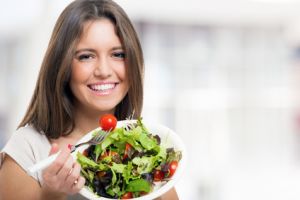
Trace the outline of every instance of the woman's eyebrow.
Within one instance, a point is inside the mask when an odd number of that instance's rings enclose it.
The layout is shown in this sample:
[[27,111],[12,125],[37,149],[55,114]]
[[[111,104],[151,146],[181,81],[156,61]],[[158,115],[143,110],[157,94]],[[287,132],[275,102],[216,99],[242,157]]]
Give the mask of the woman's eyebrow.
[[115,46],[117,47],[113,47],[112,50],[123,50],[123,47],[121,46]]
[[[82,48],[84,49],[79,49],[75,51],[75,55],[82,52],[91,52],[96,53],[96,50],[91,48]],[[114,51],[115,50],[123,50],[123,47],[121,46],[115,46],[117,47],[113,47],[110,49]]]
[[82,48],[84,49],[79,49],[75,51],[75,55],[79,53],[88,51],[91,52],[95,53],[96,51],[96,50],[89,48]]

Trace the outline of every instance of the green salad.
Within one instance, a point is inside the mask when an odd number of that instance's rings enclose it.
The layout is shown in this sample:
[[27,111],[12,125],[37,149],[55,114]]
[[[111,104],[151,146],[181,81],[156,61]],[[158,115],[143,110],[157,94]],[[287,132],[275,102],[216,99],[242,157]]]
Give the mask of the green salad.
[[[97,145],[91,145],[81,153],[77,152],[77,160],[81,167],[81,174],[86,178],[86,186],[93,192],[99,196],[116,199],[123,199],[139,197],[152,191],[155,182],[167,182],[174,174],[181,158],[181,151],[178,151],[173,148],[167,148],[162,144],[159,136],[149,132],[143,123],[141,118],[128,124],[124,127],[116,128],[110,132],[107,138],[101,143]],[[104,130],[97,130],[92,135],[104,134]]]

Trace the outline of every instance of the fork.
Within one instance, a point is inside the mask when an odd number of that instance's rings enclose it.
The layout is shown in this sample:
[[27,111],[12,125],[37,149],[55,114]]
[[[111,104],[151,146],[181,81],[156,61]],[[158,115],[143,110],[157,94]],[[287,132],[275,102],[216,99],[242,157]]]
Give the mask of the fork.
[[[27,173],[31,175],[33,175],[37,172],[44,169],[50,165],[57,157],[60,152],[60,151],[50,156],[43,160],[28,168]],[[91,140],[74,145],[70,145],[69,147],[72,154],[79,146],[90,144],[88,145],[94,145],[99,144],[104,141],[104,139],[108,136],[110,132],[108,131],[99,131],[103,134],[98,134],[90,139]]]
[[79,147],[83,145],[87,145],[87,144],[91,145],[95,145],[99,144],[108,136],[109,132],[110,131],[101,131],[102,134],[98,134],[90,139],[89,141],[84,142],[74,145],[70,145],[69,147],[72,154],[78,147]]

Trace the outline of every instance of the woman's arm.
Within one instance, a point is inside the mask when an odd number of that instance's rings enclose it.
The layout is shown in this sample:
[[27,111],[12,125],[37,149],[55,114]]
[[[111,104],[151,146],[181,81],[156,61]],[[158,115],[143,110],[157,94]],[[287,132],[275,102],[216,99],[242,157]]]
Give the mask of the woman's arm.
[[177,193],[175,189],[176,188],[172,188],[172,189],[160,197],[155,200],[179,200]]
[[0,199],[7,200],[24,199],[25,196],[27,200],[28,199],[37,200],[43,199],[47,200],[48,199],[64,199],[64,195],[58,195],[50,192],[41,188],[37,181],[28,175],[26,173],[9,155],[5,155],[4,161],[2,166],[0,170]]
[[[61,151],[54,162],[48,167],[43,171],[43,184],[41,187],[35,179],[26,174],[26,172],[10,157],[6,154],[4,161],[0,170],[0,199],[10,200],[19,199],[23,199],[25,196],[27,199],[38,200],[59,200],[66,199],[67,194],[74,194],[79,192],[84,185],[85,180],[80,174],[80,165],[74,161],[70,153],[70,149],[65,148],[61,150]],[[54,153],[58,151],[57,145],[53,144],[50,153]]]

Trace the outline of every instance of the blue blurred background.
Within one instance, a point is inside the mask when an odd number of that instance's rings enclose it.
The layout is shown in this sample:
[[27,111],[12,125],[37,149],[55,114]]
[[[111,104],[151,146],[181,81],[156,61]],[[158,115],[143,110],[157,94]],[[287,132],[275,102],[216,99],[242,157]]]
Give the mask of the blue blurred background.
[[[298,110],[300,78],[300,1],[278,0],[181,0],[117,0],[133,21],[140,37],[145,56],[146,65],[145,88],[145,100],[143,116],[146,120],[164,124],[176,131],[186,144],[189,156],[189,162],[184,175],[176,186],[182,200],[295,200],[300,198],[300,139]],[[0,150],[20,121],[31,98],[39,69],[55,21],[62,10],[71,0],[12,0],[8,1],[0,0],[0,94]]]

